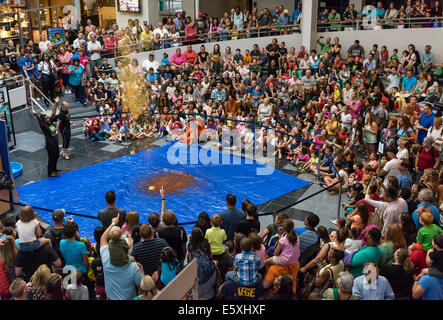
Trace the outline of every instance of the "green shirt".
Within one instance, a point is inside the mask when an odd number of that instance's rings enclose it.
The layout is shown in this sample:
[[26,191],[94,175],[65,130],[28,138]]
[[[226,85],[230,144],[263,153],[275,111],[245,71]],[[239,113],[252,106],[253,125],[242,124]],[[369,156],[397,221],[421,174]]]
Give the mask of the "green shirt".
[[319,43],[321,47],[320,57],[321,56],[325,54],[325,53],[330,51],[332,47],[331,43],[327,44],[325,42],[321,42]]
[[384,264],[389,265],[390,265],[394,262],[393,243],[391,242],[386,242],[379,246],[381,255],[381,261],[384,261]]
[[[336,19],[340,19],[340,14],[337,12],[334,17],[331,12],[328,16],[328,21],[334,20]],[[340,25],[336,22],[331,24],[329,28],[330,31],[337,31],[339,26]]]
[[377,266],[380,262],[381,256],[380,247],[371,247],[366,245],[357,252],[352,258],[351,264],[351,268],[350,272],[355,278],[363,274],[363,264],[367,262],[374,262]]
[[432,248],[432,240],[435,235],[439,235],[443,232],[441,228],[434,224],[430,224],[430,225],[421,227],[418,232],[417,242],[421,243],[426,251],[427,251]]
[[213,255],[219,255],[225,252],[225,248],[223,244],[223,243],[227,238],[227,236],[225,230],[220,228],[221,227],[213,227],[211,228],[206,230],[206,233],[205,238],[208,239],[210,245],[211,251]]

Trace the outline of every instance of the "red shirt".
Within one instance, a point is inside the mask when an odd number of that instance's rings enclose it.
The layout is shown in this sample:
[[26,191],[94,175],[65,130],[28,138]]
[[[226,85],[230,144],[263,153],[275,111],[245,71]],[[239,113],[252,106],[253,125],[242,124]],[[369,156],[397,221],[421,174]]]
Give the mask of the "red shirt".
[[418,151],[418,155],[419,155],[417,166],[419,170],[423,171],[428,168],[432,168],[435,164],[435,158],[439,157],[439,152],[436,148],[432,147],[428,152],[424,147],[421,146]]
[[197,54],[194,50],[190,51],[192,52],[186,51],[182,54],[185,56],[186,60],[186,62],[193,64],[197,61]]

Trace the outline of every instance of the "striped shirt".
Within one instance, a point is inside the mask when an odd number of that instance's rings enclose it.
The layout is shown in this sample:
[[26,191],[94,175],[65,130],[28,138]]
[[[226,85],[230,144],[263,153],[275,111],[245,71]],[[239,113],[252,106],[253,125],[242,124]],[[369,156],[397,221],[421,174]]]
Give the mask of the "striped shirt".
[[304,231],[300,236],[299,234],[300,251],[300,255],[301,254],[309,247],[314,244],[318,241],[318,237],[317,233],[313,230],[306,229],[308,230]]
[[242,252],[236,255],[234,259],[233,264],[237,271],[237,276],[239,280],[239,285],[252,285],[256,283],[258,279],[257,278],[257,273],[260,267],[261,263],[259,256],[255,253],[246,251],[242,251]]
[[165,239],[160,238],[156,238],[151,240],[145,240],[141,242],[136,243],[133,248],[131,255],[135,258],[135,261],[140,263],[143,267],[144,273],[147,275],[152,275],[156,271],[159,266],[160,262],[160,255],[163,248],[169,246]]

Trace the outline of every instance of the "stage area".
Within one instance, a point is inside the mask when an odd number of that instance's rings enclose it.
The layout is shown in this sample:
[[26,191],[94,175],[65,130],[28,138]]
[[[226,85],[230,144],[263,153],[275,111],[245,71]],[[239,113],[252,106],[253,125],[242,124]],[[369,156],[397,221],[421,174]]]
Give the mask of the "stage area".
[[[232,193],[237,196],[237,208],[245,198],[258,205],[293,191],[310,185],[310,183],[275,169],[271,175],[257,175],[257,170],[267,169],[263,164],[213,149],[207,153],[208,148],[197,145],[187,146],[171,142],[160,147],[117,158],[65,173],[56,178],[48,178],[19,187],[18,192],[22,202],[30,205],[52,209],[64,208],[68,211],[97,217],[98,210],[106,207],[104,196],[106,191],[113,190],[117,193],[117,206],[127,211],[132,210],[138,211],[141,223],[146,222],[150,212],[161,212],[161,197],[157,191],[160,184],[166,184],[166,209],[173,209],[180,223],[195,221],[202,210],[211,215],[225,209],[225,194]],[[93,229],[100,224],[99,220],[74,216],[74,220],[78,223],[81,234],[93,240]],[[175,152],[174,161],[179,163],[171,164],[168,158],[168,149],[181,147],[181,157]],[[46,221],[51,222],[51,212],[36,211]],[[209,154],[214,153],[210,160],[193,157],[197,154]],[[185,229],[188,233],[194,225],[185,225]],[[183,149],[187,160],[183,161]],[[148,189],[151,185],[155,187],[154,191]]]

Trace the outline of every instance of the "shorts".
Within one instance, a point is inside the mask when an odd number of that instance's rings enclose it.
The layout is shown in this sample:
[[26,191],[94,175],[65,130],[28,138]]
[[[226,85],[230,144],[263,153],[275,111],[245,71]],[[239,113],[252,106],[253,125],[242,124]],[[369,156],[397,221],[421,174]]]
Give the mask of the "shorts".
[[23,252],[31,252],[35,251],[39,249],[41,245],[40,241],[37,239],[31,242],[24,243],[20,243],[19,250]]
[[275,256],[274,254],[273,259],[273,263],[276,265],[287,265],[286,263],[282,262],[280,256]]
[[352,145],[352,149],[357,150],[359,149],[360,145]]
[[377,141],[376,143],[366,143],[366,145],[373,146],[378,146],[378,145]]

